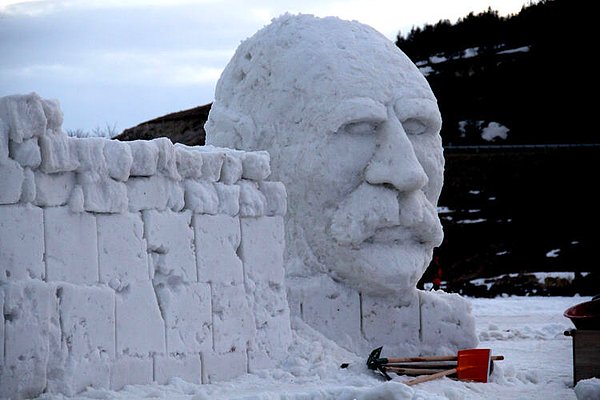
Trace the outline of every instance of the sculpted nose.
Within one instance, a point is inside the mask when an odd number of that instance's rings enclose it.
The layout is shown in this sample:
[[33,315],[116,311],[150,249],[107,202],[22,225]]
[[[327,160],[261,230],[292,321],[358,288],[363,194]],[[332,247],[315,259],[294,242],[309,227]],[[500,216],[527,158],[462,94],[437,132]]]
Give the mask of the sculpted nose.
[[377,132],[377,148],[365,171],[365,177],[367,181],[372,184],[391,184],[401,192],[407,192],[419,190],[425,186],[428,182],[428,178],[423,168],[417,158],[412,144],[400,122],[392,111],[388,109],[388,119],[379,128]]

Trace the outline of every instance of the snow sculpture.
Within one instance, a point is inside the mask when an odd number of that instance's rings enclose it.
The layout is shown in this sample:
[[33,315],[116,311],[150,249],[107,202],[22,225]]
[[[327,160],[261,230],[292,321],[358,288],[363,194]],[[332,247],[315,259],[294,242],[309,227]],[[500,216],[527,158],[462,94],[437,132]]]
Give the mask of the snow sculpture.
[[286,216],[286,277],[291,311],[327,336],[355,352],[364,352],[382,344],[390,351],[416,354],[475,345],[474,325],[468,305],[460,296],[416,291],[415,286],[431,259],[433,248],[441,243],[443,235],[436,208],[443,181],[444,158],[440,135],[441,119],[435,98],[426,80],[413,63],[391,42],[368,26],[331,17],[321,19],[307,15],[294,16],[285,14],[242,43],[225,69],[217,85],[214,103],[206,127],[208,144],[246,150],[266,150],[271,154],[272,179],[283,181],[288,191],[288,212]]

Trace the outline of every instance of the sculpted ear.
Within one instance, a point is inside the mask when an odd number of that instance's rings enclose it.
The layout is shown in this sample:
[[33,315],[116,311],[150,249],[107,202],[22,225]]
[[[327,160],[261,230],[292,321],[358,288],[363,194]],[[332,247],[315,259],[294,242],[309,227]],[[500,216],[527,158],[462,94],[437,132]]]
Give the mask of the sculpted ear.
[[215,102],[211,108],[208,119],[205,125],[206,137],[206,144],[237,149],[252,149],[256,144],[256,127],[252,118],[242,113]]

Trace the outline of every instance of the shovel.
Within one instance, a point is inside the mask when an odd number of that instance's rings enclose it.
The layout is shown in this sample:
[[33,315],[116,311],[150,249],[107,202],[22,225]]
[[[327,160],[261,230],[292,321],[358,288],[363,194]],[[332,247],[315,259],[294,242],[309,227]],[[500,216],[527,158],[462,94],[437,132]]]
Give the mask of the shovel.
[[[459,380],[468,381],[481,382],[485,383],[489,380],[491,362],[492,358],[490,349],[469,349],[465,350],[459,350],[456,358],[457,362],[457,367],[450,369],[441,371],[430,375],[422,376],[404,383],[410,386],[440,378],[444,376],[455,374]],[[503,359],[503,356],[496,356],[495,359]]]

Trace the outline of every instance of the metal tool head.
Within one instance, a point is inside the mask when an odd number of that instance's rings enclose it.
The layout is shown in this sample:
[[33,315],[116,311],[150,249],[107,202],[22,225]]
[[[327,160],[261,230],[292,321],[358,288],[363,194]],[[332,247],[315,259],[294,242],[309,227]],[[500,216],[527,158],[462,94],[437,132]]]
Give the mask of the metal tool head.
[[381,347],[374,349],[370,354],[366,363],[369,369],[376,370],[381,364],[380,357],[383,347],[382,345]]

